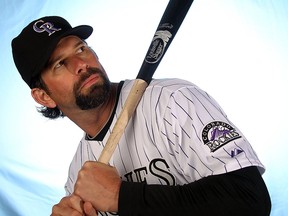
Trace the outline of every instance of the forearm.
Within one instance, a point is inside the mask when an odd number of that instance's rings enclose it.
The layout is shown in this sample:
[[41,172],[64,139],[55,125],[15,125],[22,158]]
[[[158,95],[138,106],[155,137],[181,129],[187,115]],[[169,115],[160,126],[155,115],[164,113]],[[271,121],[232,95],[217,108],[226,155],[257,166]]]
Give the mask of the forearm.
[[207,177],[195,182],[181,186],[146,185],[139,183],[122,182],[119,198],[119,215],[131,216],[138,215],[189,215],[235,215],[251,215],[255,216],[260,215],[269,215],[271,205],[269,196],[265,185],[256,167],[251,167],[225,174]]

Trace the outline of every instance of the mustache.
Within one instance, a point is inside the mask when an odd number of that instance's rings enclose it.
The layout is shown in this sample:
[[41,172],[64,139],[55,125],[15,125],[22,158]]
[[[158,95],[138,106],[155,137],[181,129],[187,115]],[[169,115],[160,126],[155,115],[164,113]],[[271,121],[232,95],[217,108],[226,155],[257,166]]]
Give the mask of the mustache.
[[75,90],[79,89],[83,82],[85,82],[85,80],[89,78],[91,75],[96,74],[101,74],[99,75],[104,76],[104,73],[100,68],[90,67],[88,68],[87,68],[86,72],[83,72],[80,76],[80,77],[77,83],[76,82],[74,86],[74,90]]
[[95,74],[101,74],[102,76],[103,72],[101,69],[97,68],[89,67],[85,73],[82,73],[78,82],[80,83],[78,84],[81,84],[92,75]]

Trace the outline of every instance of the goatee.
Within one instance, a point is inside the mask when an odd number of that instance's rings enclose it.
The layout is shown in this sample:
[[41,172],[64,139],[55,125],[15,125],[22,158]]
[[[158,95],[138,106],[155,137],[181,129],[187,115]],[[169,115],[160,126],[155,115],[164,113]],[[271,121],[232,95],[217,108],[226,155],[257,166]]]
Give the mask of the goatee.
[[[86,72],[82,74],[79,80],[74,86],[73,90],[75,97],[77,106],[81,109],[83,110],[87,110],[95,108],[99,106],[105,102],[109,97],[111,87],[111,83],[110,81],[103,71],[97,68],[88,68]],[[87,79],[94,74],[98,74],[99,76],[99,80],[103,80],[101,82],[97,82],[97,83],[91,86],[85,94],[80,91],[82,83]]]

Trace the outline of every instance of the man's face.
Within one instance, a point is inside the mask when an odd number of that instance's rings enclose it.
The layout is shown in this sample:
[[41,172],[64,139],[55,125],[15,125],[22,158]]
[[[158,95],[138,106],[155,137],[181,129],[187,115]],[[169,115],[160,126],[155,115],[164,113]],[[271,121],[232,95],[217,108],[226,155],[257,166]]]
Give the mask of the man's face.
[[69,109],[78,109],[85,110],[95,108],[97,107],[107,100],[110,90],[110,86],[111,84],[95,53],[88,47],[86,43],[77,37],[73,36],[69,36],[64,38],[60,41],[52,54],[47,66],[42,74],[42,78],[49,90],[49,96],[64,113]]

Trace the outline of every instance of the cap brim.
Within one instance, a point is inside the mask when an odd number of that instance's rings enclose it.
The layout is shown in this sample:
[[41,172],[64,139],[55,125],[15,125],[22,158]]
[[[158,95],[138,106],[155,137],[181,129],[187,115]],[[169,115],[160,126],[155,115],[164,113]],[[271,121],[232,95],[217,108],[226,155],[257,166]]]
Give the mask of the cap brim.
[[94,29],[90,26],[86,25],[81,25],[76,27],[75,27],[70,30],[66,32],[62,35],[60,37],[62,38],[69,35],[73,35],[77,36],[82,39],[86,39],[92,34],[93,30]]

